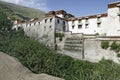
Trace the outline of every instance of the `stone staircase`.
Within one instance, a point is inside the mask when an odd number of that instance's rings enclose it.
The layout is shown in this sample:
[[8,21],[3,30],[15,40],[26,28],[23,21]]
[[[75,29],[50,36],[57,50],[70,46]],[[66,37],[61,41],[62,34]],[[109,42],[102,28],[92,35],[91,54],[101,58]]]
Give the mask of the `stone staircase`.
[[66,37],[64,45],[64,50],[71,52],[75,52],[73,54],[77,52],[78,53],[82,55],[82,58],[84,58],[84,40],[83,36],[79,36],[71,35],[73,36]]

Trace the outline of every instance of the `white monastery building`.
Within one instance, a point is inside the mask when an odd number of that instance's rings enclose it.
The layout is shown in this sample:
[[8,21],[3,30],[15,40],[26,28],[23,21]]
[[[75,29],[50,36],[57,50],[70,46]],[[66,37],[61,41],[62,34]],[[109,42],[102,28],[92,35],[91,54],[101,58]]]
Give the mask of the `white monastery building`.
[[[93,61],[96,61],[102,59],[103,57],[107,59],[113,59],[118,62],[120,63],[120,57],[119,59],[115,58],[117,54],[113,54],[114,52],[109,50],[105,50],[101,49],[101,42],[104,41],[108,41],[112,43],[112,41],[120,41],[120,1],[118,2],[116,2],[108,4],[108,11],[105,13],[93,15],[78,17],[77,19],[74,15],[70,14],[63,10],[53,11],[48,12],[45,17],[41,19],[36,18],[29,20],[31,21],[26,21],[16,20],[14,23],[13,29],[18,30],[22,28],[27,36],[34,37],[40,42],[58,51],[58,53],[64,54],[75,58]],[[61,34],[65,35],[61,38],[61,36],[56,36],[56,34]]]
[[81,33],[89,35],[98,34],[96,35],[107,36],[120,36],[120,2],[116,2],[108,4],[108,9],[107,13],[98,14],[94,15],[84,16],[76,18],[74,15],[70,14],[63,10],[53,11],[48,12],[44,18],[40,20],[38,19],[37,18],[29,21],[28,22],[24,21],[17,20],[14,24],[14,27],[12,27],[17,29],[21,27],[26,31],[30,31],[32,29],[36,29],[35,32],[36,33],[40,31],[40,34],[38,35],[48,34],[51,30],[52,32],[59,31],[67,32],[71,31],[73,33]]

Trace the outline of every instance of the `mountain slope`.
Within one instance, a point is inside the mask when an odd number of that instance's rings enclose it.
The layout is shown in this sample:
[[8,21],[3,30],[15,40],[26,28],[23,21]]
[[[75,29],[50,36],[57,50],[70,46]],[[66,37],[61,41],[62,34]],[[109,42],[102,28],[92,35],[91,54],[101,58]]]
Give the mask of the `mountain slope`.
[[37,17],[38,18],[43,17],[45,14],[46,13],[40,10],[26,7],[14,4],[1,1],[0,2],[0,9],[4,11],[5,13],[6,11],[6,13],[10,18],[14,20],[15,19],[28,19]]

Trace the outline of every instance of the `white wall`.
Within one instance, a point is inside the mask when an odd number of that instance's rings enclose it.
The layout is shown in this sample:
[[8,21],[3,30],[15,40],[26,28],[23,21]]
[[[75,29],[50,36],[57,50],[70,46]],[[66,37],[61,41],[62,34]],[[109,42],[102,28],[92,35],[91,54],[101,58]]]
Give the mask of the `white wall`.
[[108,11],[108,26],[107,26],[109,30],[107,31],[107,35],[110,36],[120,36],[120,20],[118,15],[119,11],[119,7],[114,7],[116,8],[109,8]]
[[[82,26],[81,30],[80,28],[79,30],[78,28],[79,23],[78,20],[75,20],[73,25],[72,22],[73,21],[69,21],[68,23],[69,27],[69,31],[72,31],[72,33],[79,33],[90,34],[94,34],[98,33],[102,35],[106,33],[106,31],[104,29],[107,24],[107,17],[102,17],[100,18],[101,24],[101,25],[99,28],[97,25],[97,18],[94,18],[88,19],[88,27],[86,27],[85,23],[86,25],[86,20],[84,19],[81,20]],[[72,29],[72,27],[74,24],[74,29]]]
[[64,15],[62,14],[58,14],[55,16],[61,17],[59,18],[64,18]]
[[[55,25],[55,17],[49,17],[47,18],[42,19],[44,20],[34,22],[30,22],[22,24],[15,25],[14,24],[13,29],[16,28],[17,30],[19,26],[24,29],[26,35],[32,37],[33,37],[39,41],[45,44],[54,48],[54,39]],[[47,19],[46,24],[45,21],[46,19]],[[52,19],[51,23],[50,20],[50,19]],[[40,25],[39,23],[40,21]]]

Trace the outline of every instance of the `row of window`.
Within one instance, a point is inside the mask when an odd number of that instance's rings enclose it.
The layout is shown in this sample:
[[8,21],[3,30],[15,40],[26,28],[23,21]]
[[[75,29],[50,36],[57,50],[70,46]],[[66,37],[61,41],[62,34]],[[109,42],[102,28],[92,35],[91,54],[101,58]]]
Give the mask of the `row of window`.
[[[101,20],[99,16],[97,19],[97,22],[100,22]],[[78,23],[81,23],[82,21],[82,19],[80,19],[79,18]],[[87,17],[85,22],[88,23],[89,22],[88,19]],[[75,20],[73,20],[72,22],[74,25]]]
[[[50,24],[49,28],[53,27],[51,26]],[[44,26],[44,29],[46,29],[46,26]]]
[[[57,24],[61,23],[60,22],[59,18],[58,20],[57,18]],[[62,25],[65,25],[65,21],[61,22],[64,24]]]
[[[27,24],[26,23],[26,27],[29,25],[31,26],[31,24]],[[37,23],[36,21],[34,24],[34,27]],[[38,22],[38,25],[40,25],[40,22]]]
[[[47,23],[48,19],[45,19],[45,23]],[[52,22],[52,18],[50,18],[49,21]]]
[[[60,22],[59,18],[58,20],[57,18],[57,24],[61,23]],[[47,23],[47,20],[49,19],[45,19],[45,23]],[[48,20],[50,21],[51,22],[52,22],[52,18]],[[63,21],[63,25],[65,25],[65,21]]]
[[[97,27],[101,27],[101,23],[97,23]],[[82,27],[82,25],[78,25],[78,29],[81,29]],[[88,28],[89,24],[85,24],[85,28]],[[72,28],[73,29],[76,27],[73,25]]]

